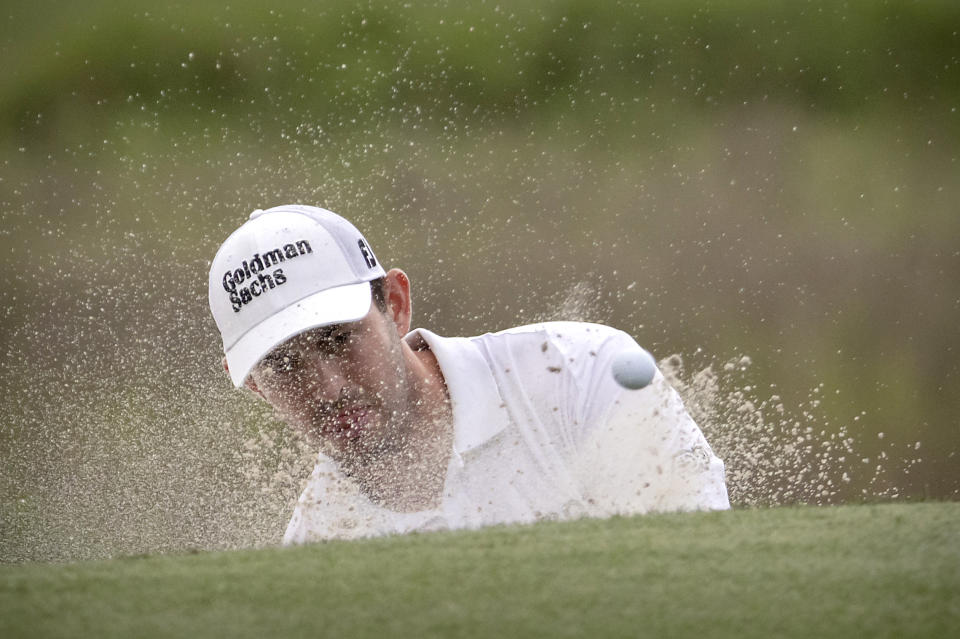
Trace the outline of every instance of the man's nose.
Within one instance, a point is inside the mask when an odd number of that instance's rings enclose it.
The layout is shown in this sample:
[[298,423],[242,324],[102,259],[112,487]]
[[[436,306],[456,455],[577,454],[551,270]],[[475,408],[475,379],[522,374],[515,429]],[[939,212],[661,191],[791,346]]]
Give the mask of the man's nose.
[[340,399],[347,385],[347,381],[340,366],[335,361],[316,358],[301,373],[304,394],[317,402],[332,403]]

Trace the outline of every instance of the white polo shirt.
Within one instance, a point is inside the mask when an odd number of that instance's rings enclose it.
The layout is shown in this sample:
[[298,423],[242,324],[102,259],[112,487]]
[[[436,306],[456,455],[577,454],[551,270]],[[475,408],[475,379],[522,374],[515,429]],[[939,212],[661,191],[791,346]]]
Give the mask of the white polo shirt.
[[555,322],[526,326],[470,338],[445,338],[423,329],[413,331],[404,338],[415,348],[425,342],[436,356],[447,386],[453,413],[454,442],[440,507],[423,512],[399,513],[374,504],[324,456],[320,456],[286,530],[284,544],[502,524],[664,511],[729,508],[722,464],[659,371],[650,386],[640,390],[624,390],[613,379],[610,368],[613,357],[636,343],[624,332],[599,324]]

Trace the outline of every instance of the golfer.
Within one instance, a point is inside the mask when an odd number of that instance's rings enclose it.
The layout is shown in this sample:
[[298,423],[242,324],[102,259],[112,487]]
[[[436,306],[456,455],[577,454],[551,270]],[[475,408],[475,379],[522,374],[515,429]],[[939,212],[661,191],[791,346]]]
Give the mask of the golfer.
[[619,353],[638,346],[628,334],[603,325],[571,322],[542,323],[469,338],[440,336],[422,328],[411,331],[412,295],[409,277],[398,268],[385,271],[361,233],[344,218],[321,208],[291,205],[256,212],[222,244],[212,263],[209,282],[209,304],[223,340],[226,367],[235,386],[249,389],[271,405],[282,420],[318,445],[319,459],[296,506],[283,541],[288,543],[557,519],[657,511],[729,508],[723,466],[659,370],[648,387],[630,391],[615,383],[609,365]]

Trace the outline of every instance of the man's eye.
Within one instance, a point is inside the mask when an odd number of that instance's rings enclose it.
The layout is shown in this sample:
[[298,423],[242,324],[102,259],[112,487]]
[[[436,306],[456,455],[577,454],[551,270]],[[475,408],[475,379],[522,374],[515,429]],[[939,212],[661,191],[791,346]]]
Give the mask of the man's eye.
[[351,337],[351,332],[339,332],[323,338],[318,341],[318,346],[320,351],[325,354],[339,354],[348,344]]
[[264,366],[275,372],[290,372],[295,369],[297,364],[296,360],[288,355],[281,356],[273,357],[264,360]]

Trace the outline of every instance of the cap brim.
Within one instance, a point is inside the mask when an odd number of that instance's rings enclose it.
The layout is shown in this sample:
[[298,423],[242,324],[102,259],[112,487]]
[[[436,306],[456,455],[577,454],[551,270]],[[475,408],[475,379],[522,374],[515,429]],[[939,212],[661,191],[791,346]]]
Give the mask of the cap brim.
[[369,312],[371,301],[370,282],[361,282],[322,291],[307,297],[276,313],[248,331],[233,345],[226,350],[226,359],[231,379],[236,387],[241,387],[254,366],[274,348],[292,337],[312,328],[360,320]]

